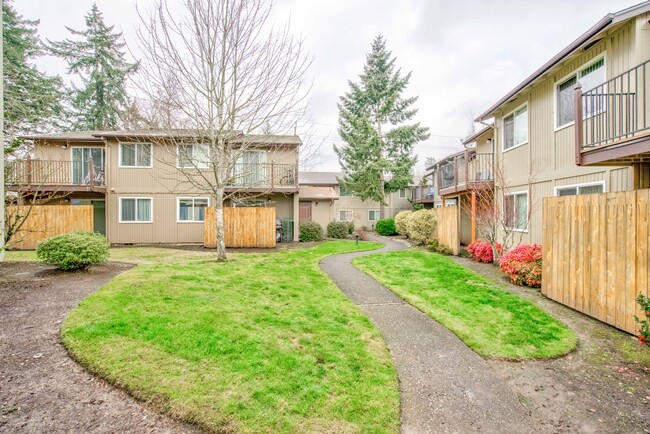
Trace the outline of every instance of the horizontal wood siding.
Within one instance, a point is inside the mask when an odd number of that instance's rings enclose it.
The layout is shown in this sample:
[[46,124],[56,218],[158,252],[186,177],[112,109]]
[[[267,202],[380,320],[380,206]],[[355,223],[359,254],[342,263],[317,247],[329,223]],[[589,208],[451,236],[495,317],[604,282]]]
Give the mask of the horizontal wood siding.
[[[276,246],[276,208],[268,207],[270,208],[224,208],[224,218],[225,240],[226,247],[235,248],[257,247],[262,248],[272,248]],[[216,208],[208,208],[206,211],[204,225],[204,246],[208,248],[216,248],[217,244],[216,223]]]
[[[81,206],[61,205],[41,205],[32,207],[28,217],[22,227],[20,232],[16,236],[16,240],[22,240],[10,248],[24,250],[35,249],[40,241],[53,236],[78,231],[89,232],[93,232],[93,206],[79,205]],[[7,211],[8,215],[13,216],[26,213],[29,207],[8,206]]]
[[459,217],[460,208],[455,206],[451,207],[444,207],[432,209],[436,215],[437,223],[436,227],[437,237],[440,244],[449,247],[454,255],[458,255],[460,251],[460,215]]
[[627,332],[635,334],[636,328],[633,317],[641,313],[635,300],[638,294],[648,295],[648,283],[650,279],[650,232],[650,189],[625,192],[545,198],[543,206],[543,280],[542,293],[548,297]]

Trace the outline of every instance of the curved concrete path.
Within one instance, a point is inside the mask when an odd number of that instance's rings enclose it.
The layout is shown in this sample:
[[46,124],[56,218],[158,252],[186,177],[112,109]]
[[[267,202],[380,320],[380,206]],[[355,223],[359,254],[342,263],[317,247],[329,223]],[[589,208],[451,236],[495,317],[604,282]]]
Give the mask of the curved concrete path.
[[353,266],[351,261],[356,257],[382,252],[396,251],[405,248],[403,244],[386,238],[376,239],[387,245],[381,250],[335,255],[322,259],[320,266],[338,286],[373,322],[385,339],[397,368],[401,399],[401,433],[527,433],[536,432],[534,422],[511,390],[493,372],[487,362],[470,349],[451,332],[412,306],[370,277]]

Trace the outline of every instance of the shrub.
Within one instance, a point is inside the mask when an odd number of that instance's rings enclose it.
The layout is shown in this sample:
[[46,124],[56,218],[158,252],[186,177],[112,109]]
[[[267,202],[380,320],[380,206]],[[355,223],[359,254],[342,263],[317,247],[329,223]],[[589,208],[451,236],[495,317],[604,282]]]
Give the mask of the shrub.
[[435,238],[431,240],[431,241],[427,246],[428,250],[445,255],[449,255],[448,256],[453,254],[453,252],[451,248],[445,245],[440,243],[438,239]]
[[36,250],[36,254],[39,259],[46,264],[53,265],[63,271],[80,270],[85,270],[91,266],[105,262],[108,257],[108,250],[109,246],[105,237],[99,233],[77,232],[55,236],[47,239],[40,243]]
[[636,299],[637,303],[641,306],[642,315],[646,318],[644,320],[640,319],[636,314],[634,317],[635,322],[639,325],[638,334],[638,338],[642,346],[643,345],[650,345],[650,298],[647,297],[641,294],[639,294]]
[[414,204],[413,205],[413,209],[416,211],[424,209],[424,204],[420,203],[416,203]]
[[379,235],[389,236],[394,235],[398,232],[396,232],[395,222],[393,218],[388,218],[384,219],[377,220],[376,226],[376,230]]
[[510,277],[511,282],[520,285],[525,285],[531,287],[541,287],[542,279],[542,252],[541,245],[537,244],[520,244],[513,249],[503,254],[499,261],[500,266],[502,271]]
[[327,235],[329,238],[344,239],[348,237],[349,231],[349,227],[348,222],[339,222],[333,221],[328,224],[327,229]]
[[320,241],[323,239],[323,230],[320,224],[312,221],[305,221],[300,223],[299,232],[299,241],[303,242]]
[[355,230],[355,227],[353,222],[347,222],[347,226],[348,234],[353,234]]
[[360,228],[354,231],[356,235],[357,235],[359,240],[363,241],[367,240],[367,233],[364,229]]
[[396,232],[401,235],[408,237],[407,224],[408,216],[411,215],[413,211],[407,210],[406,211],[402,211],[397,214],[394,219]]
[[408,236],[416,245],[425,245],[433,240],[436,226],[436,219],[432,210],[422,209],[424,210],[415,211],[407,217],[407,224],[406,224]]
[[[492,245],[486,241],[476,240],[467,246],[467,250],[470,255],[472,259],[478,262],[490,263],[494,262]],[[496,246],[498,252],[501,253],[502,252],[502,248],[501,244],[497,243]]]

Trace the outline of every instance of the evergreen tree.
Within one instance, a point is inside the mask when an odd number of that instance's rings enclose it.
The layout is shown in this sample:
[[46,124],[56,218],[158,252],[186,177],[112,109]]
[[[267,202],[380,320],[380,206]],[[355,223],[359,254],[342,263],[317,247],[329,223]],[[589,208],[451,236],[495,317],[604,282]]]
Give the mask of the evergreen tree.
[[370,199],[380,202],[380,218],[385,218],[384,206],[386,194],[408,186],[412,181],[412,169],[417,160],[412,154],[413,147],[416,143],[428,138],[428,128],[422,127],[419,123],[405,124],[415,116],[418,110],[412,107],[418,97],[403,98],[402,94],[409,82],[411,73],[402,78],[400,70],[395,68],[395,58],[391,58],[391,52],[387,51],[385,41],[381,35],[372,42],[372,50],[366,57],[366,63],[359,83],[349,82],[350,90],[340,98],[339,109],[339,133],[347,145],[334,147],[345,175],[340,182],[347,189],[364,200]]
[[21,143],[16,136],[24,134],[44,132],[55,124],[62,110],[60,102],[62,98],[61,88],[62,84],[60,77],[49,77],[37,69],[31,62],[36,57],[41,53],[41,45],[37,35],[37,29],[38,21],[25,19],[19,15],[9,2],[3,1],[2,7],[3,17],[3,60],[5,140],[5,153],[13,152]]
[[85,17],[86,29],[79,31],[66,27],[71,34],[82,38],[78,40],[65,39],[59,42],[50,42],[50,52],[68,61],[68,73],[79,74],[83,85],[80,89],[73,86],[71,94],[71,103],[74,113],[74,128],[80,130],[105,129],[118,129],[120,117],[130,106],[126,88],[127,77],[135,70],[137,65],[126,62],[122,33],[114,33],[114,26],[107,26],[96,4],[92,5],[91,11]]

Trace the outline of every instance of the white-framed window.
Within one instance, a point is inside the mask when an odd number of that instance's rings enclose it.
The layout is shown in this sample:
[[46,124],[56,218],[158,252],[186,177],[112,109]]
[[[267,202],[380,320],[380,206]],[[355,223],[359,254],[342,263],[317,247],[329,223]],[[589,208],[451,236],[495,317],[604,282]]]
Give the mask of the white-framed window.
[[352,196],[353,196],[353,193],[342,186],[340,186],[339,189],[339,196],[343,197]]
[[377,210],[369,210],[368,213],[368,220],[371,221],[375,221],[379,220],[380,216],[380,212]]
[[555,196],[562,196],[575,195],[590,194],[605,193],[605,181],[601,181],[597,182],[587,183],[571,185],[555,187]]
[[253,186],[266,185],[270,183],[266,173],[267,165],[267,152],[260,150],[249,150],[244,152],[238,157],[233,169],[234,185],[247,186]]
[[152,223],[152,203],[153,201],[151,197],[121,197],[119,200],[119,223]]
[[401,188],[399,191],[399,198],[403,199],[406,198],[407,198],[407,188]]
[[504,139],[503,151],[507,150],[524,144],[528,142],[528,104],[524,104],[503,118]]
[[177,146],[178,150],[177,167],[182,168],[188,168],[205,169],[209,167],[209,154],[210,148],[208,144],[180,144]]
[[126,143],[122,142],[119,147],[119,167],[142,168],[148,168],[152,167],[152,143]]
[[353,220],[353,211],[351,210],[339,210],[339,221],[348,222],[354,221]]
[[205,219],[205,211],[209,203],[209,199],[206,197],[179,197],[177,203],[177,222],[203,222]]
[[528,227],[528,192],[524,191],[525,192],[517,192],[505,195],[504,198],[504,214],[506,226],[511,229],[522,231],[527,231]]
[[[583,92],[588,91],[602,85],[605,81],[606,70],[605,65],[605,57],[603,56],[592,61],[557,82],[555,90],[556,96],[555,100],[556,112],[555,120],[556,130],[565,127],[574,123],[575,119],[575,88],[577,81],[581,84]],[[587,118],[604,110],[605,97],[597,97],[596,99],[585,101],[583,109]],[[606,94],[604,88],[601,93]]]

